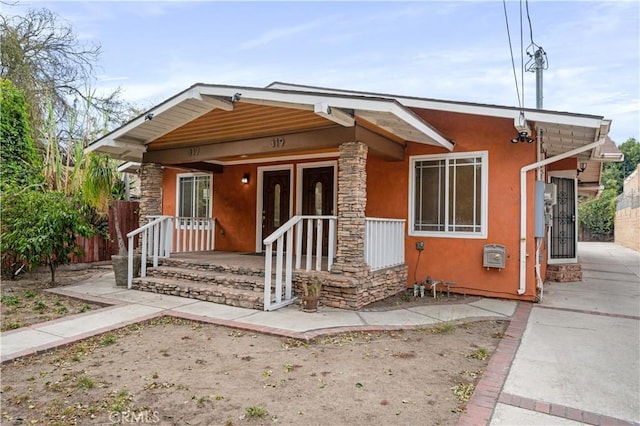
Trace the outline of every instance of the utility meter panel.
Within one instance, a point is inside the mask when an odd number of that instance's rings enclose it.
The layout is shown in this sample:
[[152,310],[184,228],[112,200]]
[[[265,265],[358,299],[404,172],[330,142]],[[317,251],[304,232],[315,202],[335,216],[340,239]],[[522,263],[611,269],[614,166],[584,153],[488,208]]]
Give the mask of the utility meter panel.
[[490,244],[484,246],[483,261],[483,267],[487,268],[496,268],[501,270],[505,268],[506,260],[506,251],[505,246],[496,244]]

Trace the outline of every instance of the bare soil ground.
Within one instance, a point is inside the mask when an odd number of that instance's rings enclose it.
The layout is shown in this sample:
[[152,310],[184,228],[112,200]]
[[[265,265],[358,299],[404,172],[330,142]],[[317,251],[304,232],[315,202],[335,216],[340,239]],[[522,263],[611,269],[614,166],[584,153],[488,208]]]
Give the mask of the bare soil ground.
[[[46,270],[21,275],[14,280],[2,279],[1,292],[0,317],[1,331],[11,330],[59,318],[65,316],[100,308],[100,305],[57,295],[43,290],[51,287],[50,280],[50,273]],[[101,271],[97,269],[84,267],[80,269],[60,269],[56,275],[56,287],[70,285],[83,282]]]
[[397,332],[345,334],[304,342],[171,318],[164,318],[132,326],[43,354],[24,358],[2,365],[2,424],[113,424],[137,422],[176,425],[298,424],[302,425],[373,424],[450,425],[456,422],[506,327],[504,322],[487,321],[440,325],[436,327]]

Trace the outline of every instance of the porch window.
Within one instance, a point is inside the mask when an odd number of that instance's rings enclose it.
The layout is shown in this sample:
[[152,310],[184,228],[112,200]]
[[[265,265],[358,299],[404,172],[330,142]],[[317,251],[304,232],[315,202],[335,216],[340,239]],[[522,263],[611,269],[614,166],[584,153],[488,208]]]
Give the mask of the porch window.
[[488,158],[486,152],[416,156],[411,158],[410,185],[410,209],[409,214],[411,226],[410,235],[423,236],[486,238],[487,232],[487,194]]
[[177,213],[179,217],[193,217],[208,218],[211,214],[211,176],[206,174],[178,174],[177,195]]

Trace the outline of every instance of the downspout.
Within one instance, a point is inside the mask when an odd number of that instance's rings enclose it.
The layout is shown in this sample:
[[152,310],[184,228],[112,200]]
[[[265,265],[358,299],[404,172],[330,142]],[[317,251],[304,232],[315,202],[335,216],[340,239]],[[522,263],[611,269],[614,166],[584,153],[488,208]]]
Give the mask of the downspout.
[[605,138],[603,137],[598,140],[589,144],[566,152],[522,167],[520,173],[520,183],[521,205],[520,210],[521,214],[520,235],[520,257],[519,284],[518,295],[523,295],[526,291],[526,245],[527,241],[526,236],[527,212],[526,176],[527,172],[546,165],[568,158],[597,147],[601,145],[605,142]]

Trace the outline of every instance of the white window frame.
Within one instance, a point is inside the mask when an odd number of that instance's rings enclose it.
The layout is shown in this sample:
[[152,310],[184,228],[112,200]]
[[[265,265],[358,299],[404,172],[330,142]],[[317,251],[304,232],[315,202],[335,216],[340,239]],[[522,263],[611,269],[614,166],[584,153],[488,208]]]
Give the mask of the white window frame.
[[[209,193],[210,200],[208,208],[207,217],[212,218],[213,195],[213,179],[211,173],[180,173],[176,175],[176,193],[175,216],[180,218],[179,213],[181,202],[181,189],[180,180],[183,178],[204,176],[209,177],[210,181],[210,195]],[[185,226],[182,223],[181,226]]]
[[[489,161],[488,151],[475,151],[473,152],[467,152],[447,154],[423,155],[411,156],[409,164],[409,206],[408,210],[409,226],[409,236],[415,236],[450,238],[486,239],[488,234],[488,193],[489,183],[488,179]],[[416,163],[422,161],[436,161],[443,160],[448,161],[454,159],[477,158],[481,159],[481,171],[482,181],[481,185],[480,232],[461,232],[448,230],[449,202],[445,202],[445,231],[425,231],[415,230],[415,177]],[[448,182],[449,166],[445,170]],[[445,199],[448,201],[448,194]]]

